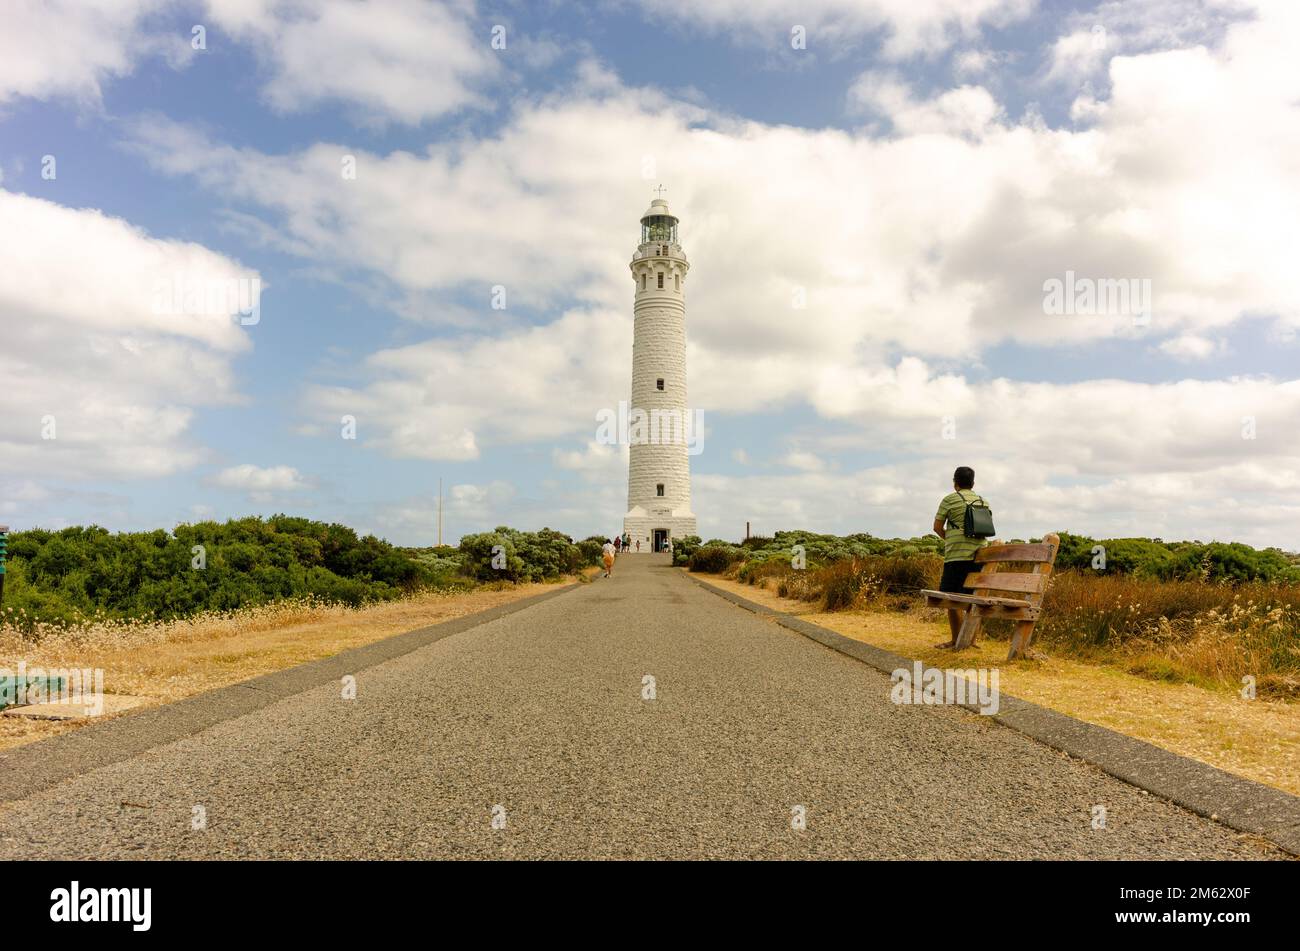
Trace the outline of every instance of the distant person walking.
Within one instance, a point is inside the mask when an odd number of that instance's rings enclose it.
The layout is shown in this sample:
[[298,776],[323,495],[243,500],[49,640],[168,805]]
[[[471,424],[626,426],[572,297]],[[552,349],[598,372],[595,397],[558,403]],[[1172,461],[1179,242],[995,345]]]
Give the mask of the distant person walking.
[[[953,476],[954,491],[942,498],[934,519],[933,530],[944,541],[945,557],[939,590],[948,593],[972,594],[974,590],[963,586],[966,576],[978,570],[978,563],[974,560],[977,552],[986,542],[986,538],[965,536],[963,528],[967,507],[973,502],[985,503],[982,497],[973,492],[974,470],[963,466],[956,469]],[[940,649],[951,649],[955,647],[962,622],[968,610],[948,609],[951,642],[934,645]]]
[[630,534],[625,532],[623,536],[623,550],[626,551],[630,550],[631,546],[631,541]]
[[621,553],[622,545],[622,537],[617,535],[614,541],[615,555]]
[[615,548],[612,542],[608,540],[603,546],[603,557],[602,559],[605,570],[605,577],[610,577],[615,560]]
[[639,552],[640,546],[640,542],[639,538],[638,538],[635,543],[635,550],[638,554]]

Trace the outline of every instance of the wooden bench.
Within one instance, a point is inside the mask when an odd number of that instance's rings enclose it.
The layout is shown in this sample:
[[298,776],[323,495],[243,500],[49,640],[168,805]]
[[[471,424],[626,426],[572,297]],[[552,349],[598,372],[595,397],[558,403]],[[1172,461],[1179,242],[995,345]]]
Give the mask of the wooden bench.
[[1007,659],[1012,660],[1024,655],[1030,645],[1059,546],[1059,536],[1048,533],[1039,544],[991,544],[980,549],[974,558],[981,568],[965,577],[964,586],[975,590],[973,594],[950,593],[923,589],[926,606],[967,611],[959,631],[955,649],[962,650],[973,643],[985,619],[1008,619],[1016,622]]

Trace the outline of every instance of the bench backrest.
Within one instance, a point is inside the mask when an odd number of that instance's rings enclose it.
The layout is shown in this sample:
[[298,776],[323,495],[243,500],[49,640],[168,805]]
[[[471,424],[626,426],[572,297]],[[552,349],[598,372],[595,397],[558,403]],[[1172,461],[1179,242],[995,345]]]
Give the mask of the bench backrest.
[[994,544],[983,546],[974,557],[981,570],[967,575],[964,583],[966,587],[975,589],[976,596],[1010,597],[1028,601],[1036,607],[1041,605],[1059,548],[1059,537],[1055,533],[1044,536],[1042,543],[1022,544]]

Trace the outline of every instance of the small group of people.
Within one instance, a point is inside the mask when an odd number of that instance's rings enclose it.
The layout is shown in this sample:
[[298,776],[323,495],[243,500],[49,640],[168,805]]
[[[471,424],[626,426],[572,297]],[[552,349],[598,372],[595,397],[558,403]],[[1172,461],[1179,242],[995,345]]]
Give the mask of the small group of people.
[[[621,553],[631,551],[634,543],[627,532],[608,540],[603,546],[603,555],[602,559],[605,570],[605,577],[610,577],[616,556]],[[640,541],[638,538],[635,542],[635,551],[640,552]]]

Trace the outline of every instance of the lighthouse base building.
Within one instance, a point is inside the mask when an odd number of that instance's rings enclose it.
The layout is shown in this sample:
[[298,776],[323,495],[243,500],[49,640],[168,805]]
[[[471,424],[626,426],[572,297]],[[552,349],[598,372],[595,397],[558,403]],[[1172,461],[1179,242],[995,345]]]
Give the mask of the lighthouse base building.
[[690,443],[701,436],[688,408],[686,382],[686,339],[684,289],[689,264],[678,240],[678,219],[670,213],[666,200],[656,198],[641,219],[641,240],[630,266],[635,285],[632,383],[630,409],[628,507],[623,524],[635,550],[638,541],[642,552],[663,551],[675,540],[698,533],[690,496]]
[[648,511],[636,505],[624,518],[624,531],[636,552],[636,542],[640,542],[639,552],[661,551],[674,540],[698,534],[694,514],[679,512],[667,507]]

